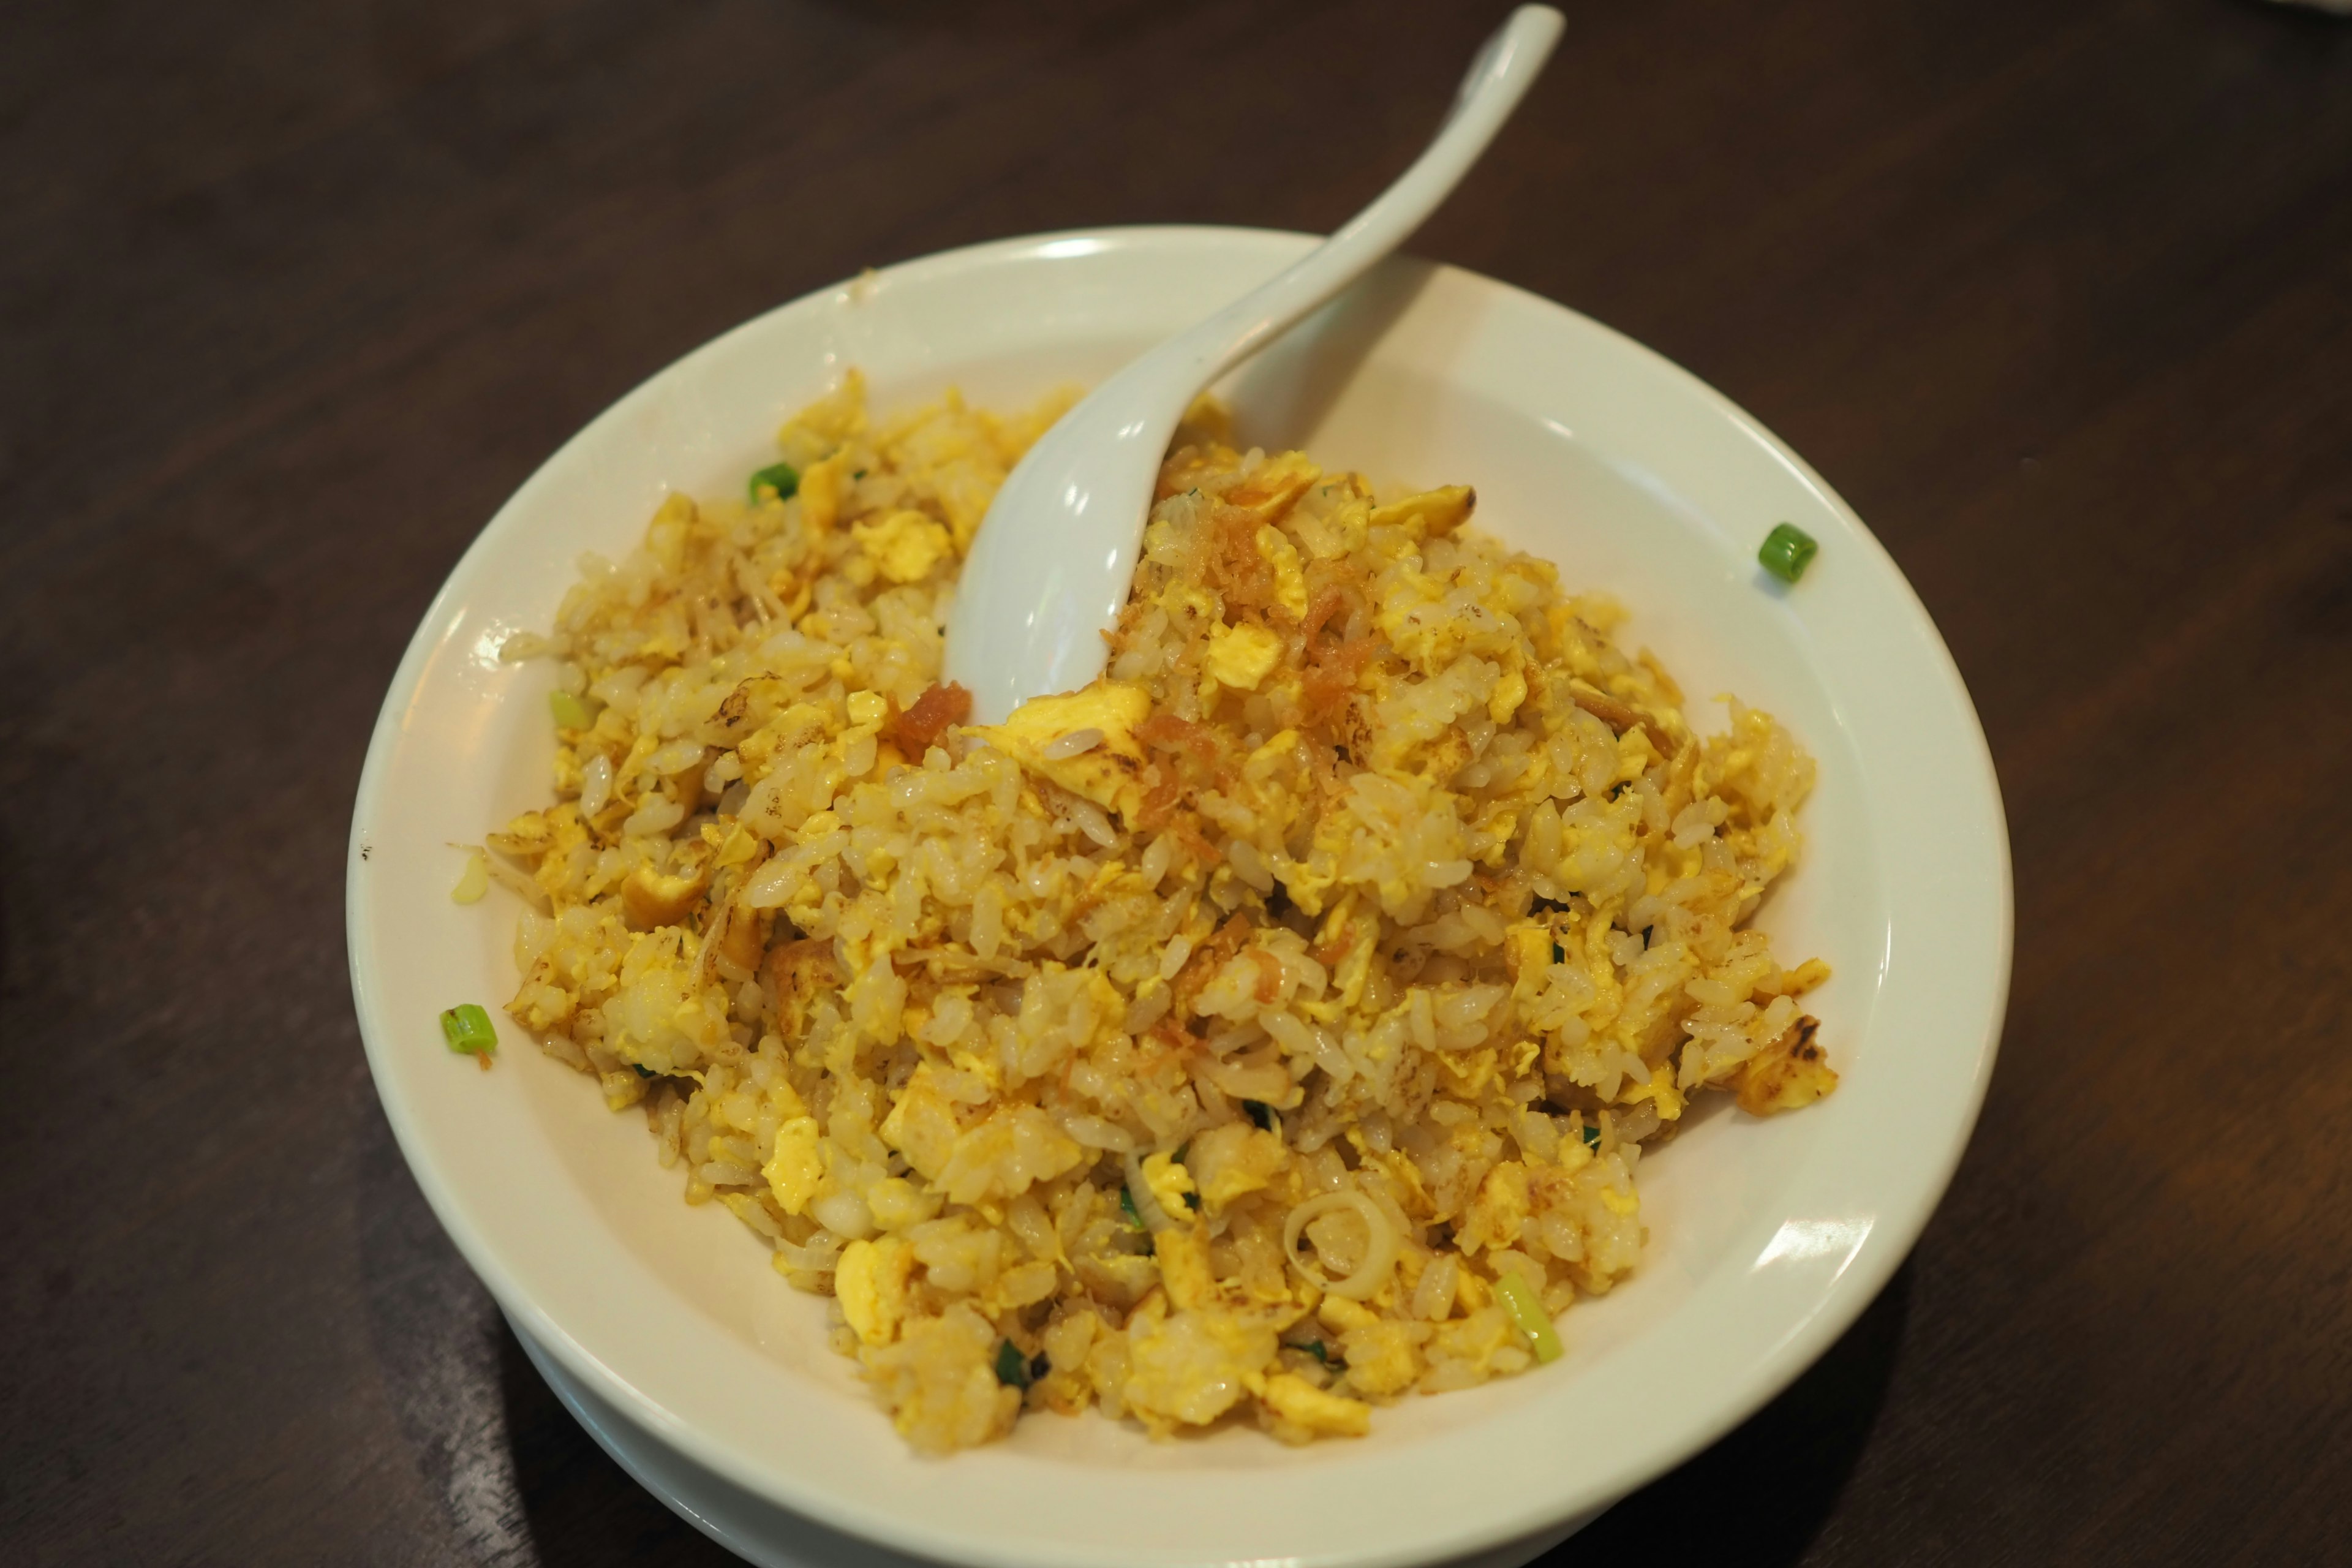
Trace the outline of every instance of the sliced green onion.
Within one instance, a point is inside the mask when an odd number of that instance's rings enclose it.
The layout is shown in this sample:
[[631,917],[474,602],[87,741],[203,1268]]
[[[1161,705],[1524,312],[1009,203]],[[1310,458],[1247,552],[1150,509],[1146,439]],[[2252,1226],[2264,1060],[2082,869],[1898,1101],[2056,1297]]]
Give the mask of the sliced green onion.
[[487,1012],[478,1005],[465,1004],[447,1010],[440,1015],[441,1026],[449,1048],[457,1053],[474,1055],[493,1053],[497,1044],[496,1031]]
[[994,1369],[996,1376],[1001,1384],[1026,1390],[1033,1381],[1028,1360],[1013,1342],[1007,1339],[1001,1342],[996,1356]]
[[1524,1277],[1514,1269],[1503,1273],[1496,1282],[1496,1292],[1512,1321],[1528,1342],[1538,1363],[1559,1360],[1564,1350],[1550,1319]]
[[1243,1104],[1245,1113],[1255,1127],[1262,1131],[1273,1131],[1273,1112],[1271,1108],[1263,1102],[1252,1100],[1244,1100]]
[[1327,1367],[1336,1365],[1335,1360],[1321,1341],[1308,1341],[1305,1342],[1282,1342],[1283,1347],[1313,1356],[1318,1362]]
[[1120,1193],[1120,1207],[1129,1225],[1139,1231],[1148,1229],[1137,1205],[1130,1189],[1122,1185]]
[[1758,559],[1766,569],[1791,584],[1798,581],[1819,549],[1818,542],[1793,524],[1784,522],[1773,527],[1759,550]]
[[800,478],[799,471],[789,463],[780,462],[755,471],[750,478],[748,487],[751,500],[756,503],[761,500],[763,488],[772,490],[778,501],[793,496],[796,491]]
[[1601,1134],[1596,1123],[1586,1123],[1581,1130],[1580,1136],[1588,1148],[1597,1152],[1600,1145]]
[[583,699],[572,693],[559,689],[550,693],[550,705],[555,723],[560,729],[584,730],[594,724],[594,711]]

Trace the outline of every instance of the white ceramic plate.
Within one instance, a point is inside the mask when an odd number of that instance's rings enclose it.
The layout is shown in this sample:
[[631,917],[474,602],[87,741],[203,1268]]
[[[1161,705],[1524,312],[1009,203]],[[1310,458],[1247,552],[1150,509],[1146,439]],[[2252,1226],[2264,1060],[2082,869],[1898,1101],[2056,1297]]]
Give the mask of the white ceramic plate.
[[[1388,478],[1476,485],[1480,522],[1633,608],[1627,641],[1654,648],[1684,683],[1701,729],[1720,727],[1706,700],[1729,690],[1781,716],[1821,761],[1806,860],[1761,915],[1782,954],[1826,956],[1837,976],[1811,998],[1843,1085],[1817,1108],[1760,1123],[1715,1107],[1643,1171],[1650,1247],[1633,1280],[1565,1318],[1566,1360],[1525,1376],[1381,1411],[1370,1438],[1288,1450],[1247,1429],[1165,1445],[1101,1418],[1025,1417],[1010,1441],[940,1462],[911,1456],[823,1334],[824,1303],[785,1288],[753,1239],[717,1205],[686,1209],[637,1117],[606,1115],[590,1081],[541,1057],[505,1022],[499,1069],[484,1075],[440,1045],[437,1012],[511,994],[511,906],[451,904],[462,844],[542,799],[551,750],[544,666],[498,663],[507,634],[548,624],[582,550],[626,551],[667,489],[720,494],[768,458],[774,426],[855,364],[882,409],[957,387],[997,406],[1104,373],[1286,264],[1311,238],[1252,231],[1153,227],[1013,240],[918,260],[785,306],[697,351],[621,400],[535,473],[466,553],[424,620],[392,685],[362,780],[352,839],[347,917],[357,1010],[386,1115],[439,1218],[520,1330],[572,1381],[684,1460],[756,1497],[907,1552],[992,1568],[1273,1563],[1367,1568],[1438,1562],[1539,1535],[1604,1506],[1715,1438],[1798,1374],[1867,1304],[1914,1242],[1958,1161],[1989,1077],[2005,999],[2011,942],[2010,868],[1997,785],[1973,709],[1933,625],[1875,540],[1804,463],[1726,399],[1643,348],[1552,303],[1457,269],[1398,260],[1229,383],[1243,436]],[[1776,521],[1795,521],[1822,544],[1801,586],[1785,590],[1755,564],[1756,545]]]

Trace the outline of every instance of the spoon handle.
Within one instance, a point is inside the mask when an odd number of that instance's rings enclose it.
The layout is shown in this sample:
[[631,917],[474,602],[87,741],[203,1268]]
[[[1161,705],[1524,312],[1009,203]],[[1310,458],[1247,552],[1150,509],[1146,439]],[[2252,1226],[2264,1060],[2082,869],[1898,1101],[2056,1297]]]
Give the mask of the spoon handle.
[[1105,668],[1104,633],[1116,625],[1128,595],[1160,466],[1183,412],[1198,392],[1349,284],[1391,252],[1438,206],[1494,137],[1538,73],[1563,27],[1559,11],[1533,4],[1517,8],[1480,50],[1436,138],[1412,166],[1364,210],[1287,269],[1109,376],[1037,441],[1002,485],[969,555],[950,616],[943,673],[972,693],[974,720],[995,724],[1033,696],[1082,688]]
[[1549,5],[1528,5],[1517,7],[1486,43],[1465,76],[1446,121],[1423,154],[1379,196],[1312,251],[1265,284],[1146,354],[1121,373],[1187,381],[1193,390],[1214,381],[1336,294],[1402,243],[1441,205],[1490,143],[1540,72],[1564,27],[1562,15]]

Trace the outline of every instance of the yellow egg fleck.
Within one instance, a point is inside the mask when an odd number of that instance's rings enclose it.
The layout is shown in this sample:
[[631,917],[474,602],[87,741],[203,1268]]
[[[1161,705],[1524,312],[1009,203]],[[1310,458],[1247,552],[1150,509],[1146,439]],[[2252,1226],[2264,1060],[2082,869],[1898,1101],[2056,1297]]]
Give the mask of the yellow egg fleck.
[[1206,1237],[1191,1227],[1172,1227],[1159,1233],[1154,1239],[1154,1251],[1170,1300],[1180,1310],[1212,1306],[1217,1300],[1216,1283],[1212,1270]]
[[[1150,712],[1150,698],[1144,687],[1104,679],[1076,692],[1034,699],[1015,710],[1003,724],[980,730],[992,743],[1025,767],[1100,806],[1129,818],[1140,807],[1144,791],[1139,776],[1146,758],[1132,731]],[[1088,731],[1098,732],[1100,739],[1083,751],[1062,754],[1055,744]]]
[[1284,533],[1271,524],[1261,524],[1254,539],[1256,551],[1276,574],[1276,599],[1295,618],[1305,618],[1308,602],[1299,553]]
[[1413,1342],[1413,1326],[1403,1322],[1378,1318],[1367,1309],[1358,1308],[1363,1320],[1341,1332],[1341,1352],[1347,1363],[1350,1385],[1365,1393],[1380,1395],[1399,1393],[1411,1386],[1421,1374],[1421,1359]]
[[1197,1192],[1195,1184],[1188,1169],[1174,1159],[1172,1152],[1163,1152],[1147,1157],[1140,1163],[1145,1184],[1163,1212],[1181,1222],[1192,1212],[1185,1197]]
[[886,1345],[895,1340],[907,1312],[908,1284],[916,1260],[912,1244],[898,1237],[887,1236],[876,1240],[853,1241],[844,1249],[836,1266],[835,1292],[848,1323],[863,1342],[871,1346]]
[[1276,1334],[1269,1322],[1258,1317],[1223,1310],[1179,1311],[1160,1324],[1130,1325],[1130,1374],[1124,1390],[1127,1402],[1141,1415],[1200,1426],[1213,1420],[1241,1398],[1265,1387],[1265,1370],[1278,1352]]
[[1369,520],[1372,527],[1399,527],[1414,538],[1435,537],[1449,533],[1468,520],[1475,507],[1475,491],[1467,486],[1455,485],[1410,496],[1372,511]]
[[887,1231],[901,1230],[933,1217],[941,1206],[941,1200],[902,1177],[887,1177],[866,1189],[865,1197],[876,1225]]
[[853,523],[851,536],[887,579],[903,584],[921,580],[941,561],[952,554],[952,539],[947,527],[918,511],[903,510],[890,513],[878,521]]
[[812,1117],[801,1116],[784,1122],[776,1134],[774,1152],[762,1172],[779,1205],[789,1215],[802,1215],[814,1195],[824,1174],[824,1164],[819,1147],[820,1129]]
[[1213,1217],[1228,1205],[1245,1195],[1266,1189],[1288,1163],[1288,1151],[1281,1137],[1237,1121],[1196,1135],[1188,1152],[1187,1170],[1192,1173],[1207,1212]]
[[1508,724],[1528,695],[1528,688],[1522,670],[1515,664],[1507,669],[1498,679],[1488,701],[1488,716],[1498,725]]
[[1239,690],[1255,689],[1276,666],[1282,655],[1282,640],[1267,628],[1251,623],[1218,628],[1212,633],[1203,660],[1206,672],[1225,687]]
[[803,468],[797,489],[803,519],[811,530],[820,534],[833,529],[840,518],[850,454],[844,450]]
[[699,900],[709,881],[711,868],[706,864],[689,875],[666,875],[642,864],[633,870],[622,887],[623,905],[632,927],[642,930],[681,921]]
[[1263,1398],[1277,1415],[1312,1433],[1362,1436],[1369,1429],[1370,1408],[1365,1402],[1328,1393],[1294,1373],[1279,1373],[1268,1379]]
[[[1501,1309],[1489,1305],[1479,1309],[1465,1318],[1439,1324],[1432,1338],[1436,1352],[1484,1370],[1493,1354],[1516,1338],[1509,1319]],[[1351,1358],[1350,1366],[1352,1374],[1355,1365]]]

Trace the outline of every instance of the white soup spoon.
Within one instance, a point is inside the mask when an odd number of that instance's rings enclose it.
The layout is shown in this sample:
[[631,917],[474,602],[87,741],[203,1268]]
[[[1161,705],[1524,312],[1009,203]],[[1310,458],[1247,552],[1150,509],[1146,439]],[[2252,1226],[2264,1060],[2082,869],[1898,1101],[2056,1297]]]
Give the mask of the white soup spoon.
[[1262,286],[1125,366],[1070,410],[1024,456],[994,498],[965,564],[949,621],[944,674],[973,693],[973,723],[997,724],[1030,698],[1077,689],[1101,675],[1108,654],[1102,634],[1113,628],[1128,597],[1157,475],[1177,425],[1198,393],[1359,278],[1411,236],[1465,176],[1528,90],[1560,35],[1563,17],[1550,6],[1531,5],[1516,9],[1475,58],[1437,136],[1416,162],[1381,195],[1317,248]]

